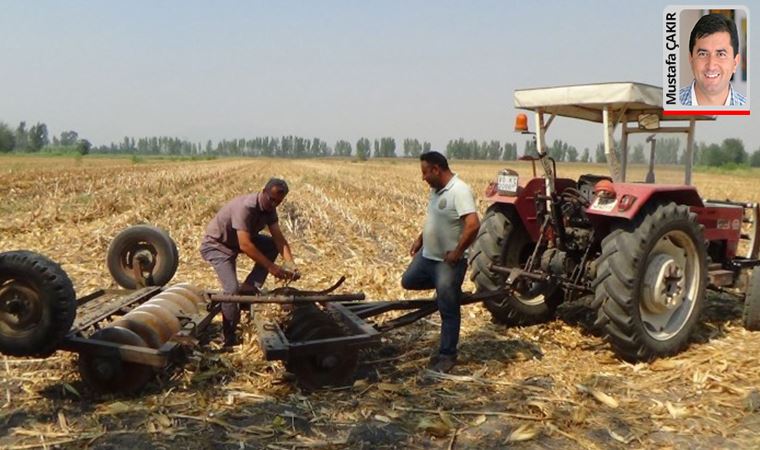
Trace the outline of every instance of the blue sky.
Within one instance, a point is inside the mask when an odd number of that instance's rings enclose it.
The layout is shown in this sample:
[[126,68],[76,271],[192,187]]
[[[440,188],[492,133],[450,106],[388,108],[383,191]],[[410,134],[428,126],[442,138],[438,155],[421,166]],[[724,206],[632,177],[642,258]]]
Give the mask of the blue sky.
[[[511,103],[514,88],[610,81],[637,81],[662,85],[662,12],[667,2],[581,1],[577,2],[439,1],[132,1],[128,2],[0,0],[0,120],[15,128],[20,120],[45,122],[53,134],[71,128],[98,145],[120,140],[124,136],[177,136],[196,141],[289,134],[334,140],[395,136],[398,146],[407,136],[429,141],[439,150],[455,138],[517,142],[522,146],[523,138],[511,132],[515,111]],[[697,141],[719,141],[727,137],[741,137],[750,152],[760,148],[760,120],[757,113],[749,117],[725,117],[697,127]],[[602,139],[601,126],[556,120],[547,139],[565,139],[578,148],[593,147]],[[750,78],[758,66],[751,64]]]

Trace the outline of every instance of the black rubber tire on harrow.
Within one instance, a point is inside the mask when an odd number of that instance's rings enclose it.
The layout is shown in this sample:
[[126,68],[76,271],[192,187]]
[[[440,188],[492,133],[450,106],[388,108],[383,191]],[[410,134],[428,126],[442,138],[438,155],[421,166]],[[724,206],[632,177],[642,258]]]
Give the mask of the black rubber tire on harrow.
[[755,267],[753,270],[749,280],[745,295],[745,301],[743,311],[743,324],[745,328],[750,331],[760,331],[760,267]]
[[[492,291],[502,288],[507,279],[505,275],[491,271],[489,267],[492,263],[509,267],[522,267],[535,247],[519,219],[510,208],[499,205],[492,205],[488,209],[470,253],[469,263],[471,270],[471,280],[475,283],[477,292]],[[539,292],[534,295],[509,295],[504,298],[484,301],[484,305],[491,314],[494,322],[510,325],[522,326],[549,321],[553,318],[557,306],[562,300],[562,290],[554,286],[538,286]]]
[[[287,370],[294,374],[299,385],[307,391],[316,390],[329,386],[343,386],[349,384],[353,378],[358,362],[358,350],[347,347],[343,347],[289,358],[285,364]],[[292,320],[287,324],[285,333],[289,341],[298,342],[339,337],[345,335],[340,326],[336,323],[323,311],[311,304],[309,308],[304,305],[296,309],[301,312],[292,315]]]
[[[707,281],[707,259],[702,230],[688,206],[665,203],[651,205],[639,213],[635,219],[610,233],[602,242],[602,255],[599,260],[595,282],[595,303],[601,304],[595,326],[602,331],[615,352],[623,359],[631,362],[646,361],[680,352],[688,345],[692,333],[696,327],[705,301]],[[664,326],[655,329],[658,311],[652,312],[646,304],[645,279],[649,269],[660,266],[655,261],[659,256],[669,257],[682,251],[685,269],[681,278],[685,278],[684,286],[689,285],[685,300],[671,312]],[[673,327],[672,331],[665,330]]]
[[151,225],[136,225],[128,228],[119,233],[110,244],[107,254],[107,266],[114,280],[121,286],[127,289],[138,289],[139,284],[132,269],[131,260],[134,252],[141,251],[146,251],[151,254],[152,266],[147,280],[147,285],[160,286],[167,284],[175,274],[179,263],[178,251],[175,243],[166,231]]
[[11,251],[0,254],[0,353],[13,356],[35,356],[44,357],[53,353],[74,322],[76,311],[76,301],[75,292],[71,281],[60,265],[40,254],[28,251]]
[[[156,373],[153,367],[137,363],[122,361],[117,351],[108,356],[86,353],[79,353],[79,372],[83,381],[97,392],[109,393],[133,394],[144,388]],[[112,326],[98,330],[90,338],[119,344],[141,347],[147,347],[145,341],[132,331],[118,326]]]

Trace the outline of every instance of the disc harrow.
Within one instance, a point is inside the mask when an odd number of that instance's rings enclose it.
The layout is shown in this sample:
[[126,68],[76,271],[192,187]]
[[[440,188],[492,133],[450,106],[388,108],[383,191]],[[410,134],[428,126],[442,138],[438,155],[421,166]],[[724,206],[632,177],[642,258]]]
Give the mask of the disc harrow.
[[[0,253],[0,352],[16,356],[46,356],[57,350],[76,352],[79,356],[79,373],[84,382],[96,391],[132,394],[141,391],[156,375],[184,362],[188,353],[226,301],[258,308],[267,305],[287,306],[291,311],[283,321],[266,320],[256,313],[253,319],[264,356],[268,360],[282,360],[287,370],[294,374],[299,385],[306,390],[349,384],[353,378],[362,349],[379,344],[382,334],[414,322],[437,311],[434,299],[366,301],[363,293],[333,294],[344,282],[343,276],[334,285],[322,290],[301,290],[292,287],[235,295],[203,290],[187,282],[167,285],[177,268],[178,256],[176,246],[167,233],[153,226],[140,225],[121,232],[110,247],[107,262],[114,279],[123,289],[101,289],[77,300],[70,280],[60,266],[41,255],[23,251]],[[473,303],[500,296],[502,291],[465,295],[461,304]],[[378,322],[374,318],[390,311],[407,311],[394,319]],[[63,323],[52,319],[55,314],[66,319]]]
[[[218,308],[214,308],[202,297],[184,287],[170,286],[163,290],[151,287],[143,289],[143,295],[132,297],[134,302],[124,301],[125,297],[117,297],[102,303],[110,308],[116,303],[120,308],[108,318],[106,324],[102,326],[101,314],[92,314],[81,317],[75,322],[75,329],[82,331],[67,336],[62,343],[62,349],[79,352],[79,372],[83,380],[97,391],[106,392],[134,393],[140,390],[151,380],[158,370],[163,370],[182,361],[185,353],[183,346],[208,324]],[[117,295],[122,291],[111,291],[90,300],[105,299],[110,295]]]

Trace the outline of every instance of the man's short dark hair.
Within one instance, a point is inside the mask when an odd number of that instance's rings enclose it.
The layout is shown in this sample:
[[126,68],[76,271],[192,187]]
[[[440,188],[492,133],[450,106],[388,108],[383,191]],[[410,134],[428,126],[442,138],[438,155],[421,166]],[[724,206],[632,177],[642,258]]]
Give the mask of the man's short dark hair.
[[285,194],[287,195],[289,191],[288,183],[283,179],[277,178],[270,178],[266,184],[264,188],[265,192],[269,193],[273,187],[276,187]]
[[420,160],[426,162],[431,165],[435,165],[439,167],[444,170],[449,170],[449,166],[446,157],[442,154],[438,152],[434,151],[431,151],[420,154]]
[[730,36],[732,48],[734,52],[733,57],[739,54],[739,41],[737,29],[734,21],[721,14],[709,14],[701,17],[697,22],[691,32],[689,43],[689,53],[692,54],[697,39],[719,32],[728,32]]

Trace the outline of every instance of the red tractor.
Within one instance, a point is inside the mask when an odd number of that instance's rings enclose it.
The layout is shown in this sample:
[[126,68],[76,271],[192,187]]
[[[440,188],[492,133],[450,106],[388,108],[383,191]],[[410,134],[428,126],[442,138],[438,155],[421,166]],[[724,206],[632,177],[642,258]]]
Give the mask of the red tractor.
[[[504,168],[486,190],[486,199],[491,202],[470,255],[471,276],[479,292],[508,288],[505,297],[484,302],[495,321],[512,325],[525,325],[550,320],[560,302],[579,301],[596,310],[596,326],[623,360],[638,361],[674,354],[685,348],[699,320],[708,289],[738,291],[745,301],[744,324],[750,330],[760,329],[760,270],[749,271],[760,263],[760,229],[757,222],[760,212],[757,203],[704,200],[691,183],[695,121],[715,119],[703,116],[666,116],[661,107],[662,89],[639,83],[601,83],[514,91],[514,106],[534,112],[537,155],[533,159],[533,177],[522,177],[515,171]],[[582,175],[579,179],[557,178],[555,161],[546,154],[545,133],[556,116],[576,118],[604,124],[604,147],[612,175]],[[654,184],[654,140],[646,182],[626,182],[628,134],[636,133],[687,133],[685,184]],[[618,125],[622,128],[619,153],[614,148],[613,133]],[[520,114],[515,129],[527,134],[527,117]],[[545,175],[536,177],[536,160],[541,166]],[[688,125],[663,126],[680,120]]]

